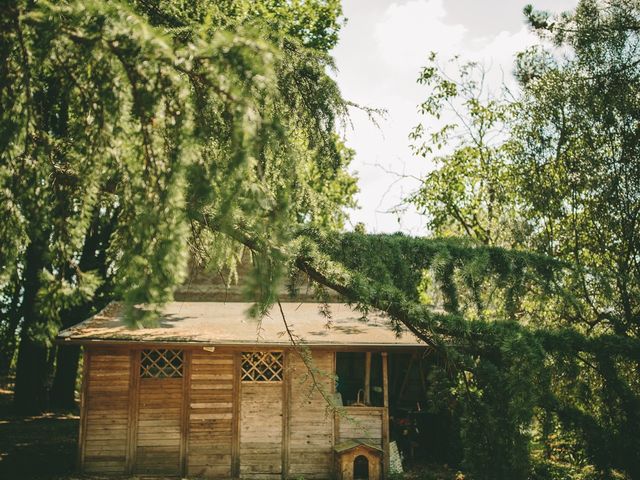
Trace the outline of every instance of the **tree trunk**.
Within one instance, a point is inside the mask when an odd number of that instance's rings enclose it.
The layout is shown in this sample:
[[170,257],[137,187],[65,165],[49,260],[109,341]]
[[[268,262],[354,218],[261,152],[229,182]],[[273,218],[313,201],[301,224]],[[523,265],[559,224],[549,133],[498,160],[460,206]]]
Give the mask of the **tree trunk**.
[[16,377],[14,399],[14,405],[17,412],[21,414],[37,414],[43,411],[46,406],[46,387],[47,355],[48,351],[46,347],[41,341],[35,340],[28,334],[22,334],[21,337],[16,372]]
[[21,318],[20,303],[22,297],[21,286],[21,282],[16,278],[9,308],[6,314],[6,321],[5,325],[2,329],[0,341],[0,377],[6,377],[9,373],[12,361],[14,357],[16,346],[16,332]]
[[[80,348],[76,346],[68,346],[60,345],[57,350],[56,357],[55,374],[50,395],[51,406],[56,409],[69,410],[75,408],[75,391],[80,353]],[[102,278],[107,278],[106,253],[110,236],[114,229],[117,210],[106,220],[97,213],[92,225],[87,234],[78,267],[83,271],[96,270]],[[96,311],[107,305],[111,298],[109,284],[105,282],[97,291],[94,297],[89,301],[72,308],[61,314],[62,322],[62,328],[67,328],[85,320]]]
[[40,274],[43,264],[43,256],[44,250],[33,240],[27,248],[25,255],[24,289],[22,309],[23,315],[16,371],[14,402],[15,409],[21,414],[33,414],[40,413],[46,405],[46,382],[48,350],[46,344],[46,339],[36,333],[47,331],[45,323],[36,308],[36,299],[40,284]]
[[52,408],[63,410],[71,410],[75,408],[75,390],[80,353],[80,347],[73,345],[66,346],[60,345],[58,349],[56,357],[56,370],[50,396],[50,404]]

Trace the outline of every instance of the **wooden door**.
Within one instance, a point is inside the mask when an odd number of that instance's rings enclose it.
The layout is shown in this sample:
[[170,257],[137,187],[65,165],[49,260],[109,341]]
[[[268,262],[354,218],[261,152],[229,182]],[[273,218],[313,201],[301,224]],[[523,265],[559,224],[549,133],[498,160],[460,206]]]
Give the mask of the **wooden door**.
[[143,350],[141,354],[137,420],[137,428],[134,472],[142,474],[158,474],[177,475],[181,473],[181,447],[183,408],[183,389],[184,353],[180,350]]
[[283,456],[283,407],[284,385],[283,381],[284,369],[284,352],[251,352],[242,354],[240,400],[240,476],[244,478],[265,479],[280,478],[282,474]]
[[232,467],[234,416],[234,404],[238,399],[234,397],[234,355],[230,352],[220,352],[194,351],[191,358],[191,373],[189,403],[189,427],[187,473],[189,477],[208,478],[229,478],[233,476]]

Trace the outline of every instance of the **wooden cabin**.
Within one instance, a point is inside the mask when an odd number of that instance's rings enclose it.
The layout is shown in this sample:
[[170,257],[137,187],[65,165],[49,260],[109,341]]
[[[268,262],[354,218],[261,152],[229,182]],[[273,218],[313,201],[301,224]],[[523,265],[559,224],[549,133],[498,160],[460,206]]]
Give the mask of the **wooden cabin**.
[[63,344],[81,344],[84,348],[83,379],[78,461],[82,473],[172,475],[193,478],[238,478],[263,479],[292,478],[319,479],[340,478],[348,468],[340,456],[363,450],[369,464],[369,474],[359,476],[372,479],[389,475],[389,356],[422,351],[425,347],[408,331],[398,335],[390,329],[388,317],[374,312],[363,321],[361,314],[342,304],[330,304],[330,320],[322,313],[320,303],[282,303],[285,322],[277,305],[261,322],[247,317],[249,302],[170,302],[155,327],[130,330],[123,323],[119,306],[115,303],[88,320],[61,332],[57,340]]

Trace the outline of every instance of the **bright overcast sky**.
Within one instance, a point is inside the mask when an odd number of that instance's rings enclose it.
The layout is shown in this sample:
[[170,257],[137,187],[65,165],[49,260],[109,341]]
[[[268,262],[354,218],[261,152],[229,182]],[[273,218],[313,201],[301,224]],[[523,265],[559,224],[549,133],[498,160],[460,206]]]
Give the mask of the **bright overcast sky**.
[[351,118],[353,126],[346,131],[347,144],[357,152],[352,169],[358,173],[360,192],[358,196],[359,209],[351,212],[351,224],[363,222],[369,232],[389,232],[400,231],[417,235],[425,234],[424,220],[417,213],[410,211],[400,216],[387,212],[399,203],[405,195],[416,189],[418,182],[408,178],[400,179],[389,171],[419,177],[430,169],[425,160],[414,156],[409,147],[408,132],[420,122],[416,107],[425,97],[425,89],[416,84],[416,78],[430,51],[438,52],[441,61],[458,54],[464,59],[481,61],[495,72],[501,71],[510,76],[515,53],[536,42],[536,37],[525,27],[522,12],[525,3],[533,3],[536,8],[557,11],[569,10],[577,4],[577,0],[425,0],[396,1],[380,0],[343,0],[343,9],[348,21],[341,31],[340,42],[333,52],[338,67],[337,80],[345,98],[362,105],[387,109],[388,115],[377,128],[364,113],[354,110]]

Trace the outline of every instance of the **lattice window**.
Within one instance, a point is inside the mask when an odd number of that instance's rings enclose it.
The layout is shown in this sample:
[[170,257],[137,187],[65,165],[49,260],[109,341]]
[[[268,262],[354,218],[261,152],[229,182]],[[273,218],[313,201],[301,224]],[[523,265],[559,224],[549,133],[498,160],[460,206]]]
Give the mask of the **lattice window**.
[[162,378],[183,377],[183,350],[159,349],[150,349],[148,350],[142,350],[140,366],[140,377],[145,378]]
[[242,374],[241,378],[243,382],[280,382],[283,378],[283,352],[246,352],[242,354]]

